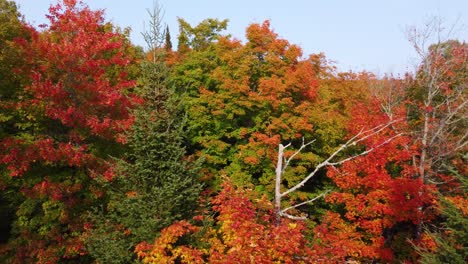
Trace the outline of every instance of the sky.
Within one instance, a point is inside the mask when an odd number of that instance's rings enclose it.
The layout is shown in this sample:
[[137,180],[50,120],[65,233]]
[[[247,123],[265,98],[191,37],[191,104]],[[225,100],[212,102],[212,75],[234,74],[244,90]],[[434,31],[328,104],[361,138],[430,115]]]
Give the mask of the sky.
[[[417,62],[417,57],[412,46],[405,36],[406,29],[411,26],[422,28],[432,17],[440,17],[448,29],[455,26],[450,38],[468,42],[468,0],[295,0],[233,0],[229,1],[217,0],[158,0],[159,5],[164,9],[164,21],[169,27],[174,44],[178,31],[177,17],[183,18],[193,26],[207,18],[229,19],[227,33],[240,40],[245,40],[245,28],[252,23],[261,23],[265,20],[270,20],[271,26],[278,35],[293,44],[297,44],[303,49],[304,55],[323,52],[329,60],[333,61],[340,71],[370,71],[380,75],[391,73],[396,75],[413,70]],[[141,33],[144,29],[144,23],[148,20],[147,9],[152,9],[154,0],[83,0],[93,9],[105,9],[106,19],[121,27],[132,27],[131,39],[135,44],[145,46]],[[34,25],[48,22],[45,17],[51,3],[56,3],[56,0],[15,0],[26,20]]]

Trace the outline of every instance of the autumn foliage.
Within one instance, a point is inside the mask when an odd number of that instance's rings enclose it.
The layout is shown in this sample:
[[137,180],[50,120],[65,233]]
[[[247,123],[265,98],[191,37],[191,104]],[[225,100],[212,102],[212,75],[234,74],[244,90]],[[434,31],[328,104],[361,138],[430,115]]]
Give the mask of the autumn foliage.
[[[336,168],[329,169],[327,174],[336,184],[339,190],[329,195],[326,199],[329,203],[342,205],[346,210],[340,215],[330,212],[326,215],[335,221],[326,221],[317,228],[323,238],[322,243],[328,247],[341,248],[342,257],[351,256],[361,259],[373,259],[380,258],[386,261],[391,261],[394,257],[391,249],[400,230],[396,227],[401,225],[413,228],[421,222],[430,219],[433,215],[422,210],[430,211],[434,201],[433,189],[425,185],[417,178],[410,160],[416,149],[410,145],[411,139],[404,133],[406,126],[403,120],[370,139],[362,143],[367,148],[379,147],[367,155],[359,157]],[[349,128],[352,134],[365,127],[387,122],[389,116],[370,106],[365,108],[361,105],[356,108],[354,116]],[[381,145],[385,140],[399,133],[403,133],[386,144]],[[353,241],[354,246],[342,245],[343,241]],[[326,236],[331,234],[338,237],[331,239]],[[379,106],[378,102],[374,102],[374,106]],[[345,239],[339,239],[342,235]],[[406,243],[399,240],[398,243]],[[331,223],[336,221],[337,225]]]
[[17,118],[10,133],[0,140],[0,163],[5,165],[5,172],[16,179],[11,183],[21,194],[16,214],[18,218],[14,224],[16,236],[11,245],[18,262],[54,263],[63,258],[75,258],[86,254],[80,235],[83,230],[83,215],[102,193],[93,183],[93,178],[102,177],[111,180],[112,174],[105,149],[119,148],[118,143],[125,140],[123,132],[130,127],[132,120],[128,109],[138,102],[138,98],[129,92],[136,82],[128,78],[127,71],[134,59],[125,37],[103,22],[102,11],[93,11],[75,1],[65,1],[50,7],[49,26],[43,26],[41,32],[24,24],[30,35],[28,39],[16,38],[16,47],[21,50],[28,63],[16,69],[19,74],[23,74],[25,84],[18,97],[4,104]]
[[[153,244],[143,243],[137,246],[136,250],[143,263],[273,263],[277,262],[286,263],[312,263],[311,252],[307,245],[303,232],[305,228],[304,223],[285,220],[276,225],[272,204],[265,197],[256,198],[253,192],[235,188],[229,181],[222,183],[222,190],[211,201],[214,218],[210,217],[211,213],[195,217],[194,219],[199,225],[184,221],[178,222],[163,230],[160,237],[155,240]],[[192,246],[180,243],[192,239],[196,239],[198,246]]]
[[195,26],[179,18],[178,49],[173,50],[168,28],[154,39],[166,41],[165,47],[155,41],[147,51],[130,43],[127,32],[105,21],[103,10],[92,10],[81,1],[63,0],[49,7],[48,24],[35,27],[26,23],[12,1],[0,0],[0,100],[0,216],[6,220],[0,224],[0,263],[119,263],[133,261],[151,263],[466,263],[466,220],[468,209],[466,196],[467,154],[467,44],[451,39],[426,47],[416,31],[409,39],[420,57],[420,64],[416,71],[400,77],[379,77],[367,72],[339,72],[324,54],[304,55],[300,47],[282,38],[272,29],[270,21],[247,26],[244,42],[223,33],[228,28],[228,20],[208,19]]

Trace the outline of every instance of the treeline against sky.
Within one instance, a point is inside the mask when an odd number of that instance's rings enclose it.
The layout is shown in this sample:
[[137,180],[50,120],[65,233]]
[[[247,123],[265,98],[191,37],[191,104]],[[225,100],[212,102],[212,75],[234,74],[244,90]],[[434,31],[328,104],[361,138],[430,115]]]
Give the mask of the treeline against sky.
[[144,34],[148,47],[134,46],[129,39],[129,31],[104,20],[103,11],[91,9],[79,0],[63,0],[49,9],[49,24],[35,27],[27,23],[12,0],[0,0],[0,218],[0,261],[9,263],[345,263],[467,263],[467,127],[468,44],[450,39],[428,44],[431,36],[444,30],[439,20],[434,19],[423,28],[408,30],[408,38],[421,58],[417,70],[400,77],[378,77],[368,72],[339,72],[324,54],[303,54],[300,47],[281,38],[270,28],[269,20],[246,28],[246,41],[242,42],[223,32],[229,31],[227,20],[207,19],[194,26],[179,18],[178,45],[172,45],[169,29],[164,25],[158,6],[148,16],[150,30]]

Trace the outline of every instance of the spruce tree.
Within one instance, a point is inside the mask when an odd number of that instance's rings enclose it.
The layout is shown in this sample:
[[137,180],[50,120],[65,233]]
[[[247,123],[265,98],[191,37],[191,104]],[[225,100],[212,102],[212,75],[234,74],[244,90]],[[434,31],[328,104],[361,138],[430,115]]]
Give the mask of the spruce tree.
[[[466,208],[468,181],[467,177],[454,168],[450,167],[447,169],[451,174],[455,175],[459,182],[458,195],[458,199],[452,199],[448,196],[444,196],[440,193],[441,217],[442,221],[436,230],[427,229],[426,233],[435,243],[435,248],[432,250],[416,247],[416,249],[421,256],[420,263],[426,264],[449,263],[460,264],[468,262],[468,219],[466,213],[466,209],[462,209],[463,205]],[[468,154],[461,158],[465,164],[468,159]],[[458,200],[458,205],[452,202]]]
[[157,237],[160,230],[177,220],[185,219],[190,217],[198,201],[201,186],[197,180],[197,164],[185,160],[184,133],[185,117],[180,102],[173,90],[168,87],[166,82],[168,71],[164,61],[164,50],[158,41],[164,39],[160,32],[159,8],[152,15],[151,25],[158,28],[152,28],[147,39],[149,46],[149,52],[153,52],[152,61],[142,63],[142,76],[139,83],[139,92],[146,102],[134,112],[135,119],[132,131],[128,135],[128,146],[130,150],[125,160],[119,160],[116,170],[116,177],[110,182],[102,182],[107,192],[107,206],[96,211],[92,217],[94,224],[87,241],[89,253],[100,263],[127,263],[134,259],[133,249],[136,244],[145,241],[151,243]]
[[169,28],[170,27],[166,26],[165,35],[164,33],[165,37],[165,43],[164,47],[166,50],[167,51],[171,51],[172,49],[172,45],[170,33]]

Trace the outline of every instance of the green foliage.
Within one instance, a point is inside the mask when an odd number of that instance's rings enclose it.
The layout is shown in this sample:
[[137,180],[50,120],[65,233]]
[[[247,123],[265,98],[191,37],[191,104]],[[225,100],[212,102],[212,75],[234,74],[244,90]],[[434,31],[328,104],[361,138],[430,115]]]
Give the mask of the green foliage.
[[22,62],[21,56],[17,48],[14,47],[13,43],[15,38],[25,37],[27,34],[21,19],[21,15],[18,11],[15,2],[4,0],[0,0],[0,24],[2,25],[0,28],[0,85],[0,97],[3,100],[10,97],[16,87],[14,85],[18,83],[18,76],[12,72],[14,68],[18,66],[18,63]]
[[[204,46],[185,54],[180,62],[173,66],[170,78],[171,83],[182,89],[188,115],[189,135],[190,145],[189,154],[202,157],[206,160],[203,170],[205,179],[216,187],[220,175],[229,175],[237,185],[254,187],[264,193],[271,194],[273,189],[274,165],[278,143],[292,142],[296,146],[300,145],[303,136],[307,140],[317,139],[309,152],[298,156],[292,170],[287,173],[284,183],[288,187],[300,181],[304,174],[335,148],[342,140],[346,123],[353,100],[363,98],[366,90],[362,87],[360,77],[352,75],[342,77],[333,75],[333,71],[322,54],[313,55],[306,59],[301,58],[302,54],[300,48],[279,37],[269,28],[269,23],[253,24],[247,30],[248,43],[244,44],[227,36],[217,36]],[[203,28],[211,28],[212,32],[204,35],[215,36],[219,31],[205,25]],[[312,190],[308,193],[300,193],[300,200],[306,199]],[[321,185],[315,183],[310,189]]]
[[468,223],[467,206],[468,202],[466,194],[468,186],[468,179],[452,168],[450,171],[455,174],[460,183],[460,188],[462,192],[462,196],[448,197],[440,196],[442,223],[436,228],[439,230],[433,231],[427,230],[426,235],[434,242],[434,247],[428,248],[415,247],[421,256],[420,262],[425,264],[448,263],[466,263],[468,260]]
[[468,235],[468,223],[467,216],[462,213],[461,211],[448,201],[443,201],[444,207],[442,214],[446,219],[443,225],[443,231],[436,233],[429,233],[428,235],[432,238],[436,245],[436,249],[434,251],[430,251],[421,249],[419,251],[421,258],[420,262],[425,264],[446,263],[465,263],[468,259],[468,249],[467,247],[468,243],[467,239]]
[[15,45],[15,38],[28,38],[29,36],[16,5],[13,1],[1,0],[0,3],[0,86],[0,115],[0,138],[16,132],[16,126],[17,118],[11,104],[18,100],[16,98],[21,90],[20,88],[25,80],[24,76],[15,72],[18,67],[26,64],[24,55]]
[[159,63],[142,63],[142,77],[140,81],[140,92],[146,101],[142,107],[135,111],[135,121],[127,139],[129,150],[125,160],[119,160],[116,169],[116,177],[110,182],[104,182],[103,187],[108,190],[106,207],[98,210],[93,218],[95,226],[90,232],[87,242],[89,253],[102,263],[127,263],[134,258],[133,250],[135,245],[143,241],[152,241],[158,234],[161,229],[168,226],[175,221],[190,217],[196,206],[201,188],[197,178],[197,164],[185,160],[184,138],[185,118],[175,94],[166,85],[166,71],[164,65]]
[[172,49],[172,44],[171,37],[169,29],[169,25],[168,27],[167,25],[164,33],[165,37],[165,42],[164,47],[167,51],[171,51]]
[[227,26],[228,20],[224,20],[220,21],[217,19],[207,19],[203,21],[199,24],[197,26],[193,27],[187,22],[184,19],[180,18],[178,19],[179,25],[178,48],[179,52],[183,53],[191,49],[194,50],[202,50],[207,48],[212,42],[217,40],[221,31],[225,30]]

